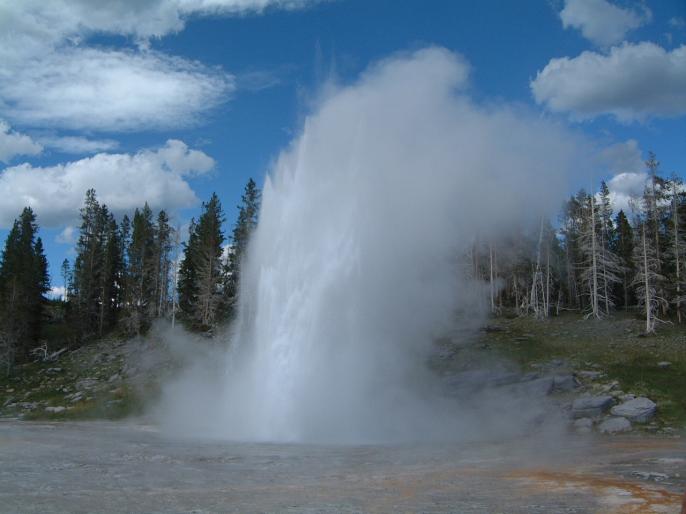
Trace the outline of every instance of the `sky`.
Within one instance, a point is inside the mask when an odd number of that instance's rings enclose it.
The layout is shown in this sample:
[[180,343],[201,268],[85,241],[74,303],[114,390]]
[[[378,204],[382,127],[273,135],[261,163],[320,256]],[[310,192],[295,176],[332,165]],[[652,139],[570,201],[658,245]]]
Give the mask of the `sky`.
[[[99,198],[120,217],[148,201],[153,209],[165,208],[181,228],[200,212],[200,203],[216,191],[223,204],[229,233],[245,183],[251,176],[261,184],[277,156],[300,133],[305,120],[332,84],[354,83],[371,65],[395,55],[428,47],[442,47],[462,56],[470,68],[467,83],[472,100],[484,106],[515,105],[594,140],[600,148],[596,179],[608,181],[616,208],[626,207],[629,197],[643,189],[647,151],[656,152],[662,174],[686,176],[686,6],[684,1],[529,0],[462,2],[439,0],[57,0],[0,0],[0,238],[27,204],[35,210],[51,268],[53,287],[61,286],[59,268],[63,258],[73,259],[79,212],[87,188],[95,188]],[[569,189],[593,186],[581,179]]]

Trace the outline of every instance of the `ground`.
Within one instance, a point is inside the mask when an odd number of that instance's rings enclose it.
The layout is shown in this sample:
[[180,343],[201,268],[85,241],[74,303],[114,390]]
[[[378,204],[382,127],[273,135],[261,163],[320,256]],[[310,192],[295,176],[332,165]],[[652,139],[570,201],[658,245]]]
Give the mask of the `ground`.
[[521,377],[564,372],[581,380],[581,387],[555,396],[561,418],[570,415],[565,409],[578,394],[610,393],[619,398],[626,393],[648,396],[657,402],[657,415],[650,423],[636,424],[630,433],[611,436],[569,433],[549,439],[536,434],[497,442],[363,446],[328,446],[234,443],[196,439],[177,440],[160,432],[145,416],[147,404],[154,401],[160,383],[180,365],[162,332],[155,332],[149,338],[128,340],[112,337],[55,356],[51,361],[28,363],[0,381],[0,486],[0,512],[319,512],[600,513],[678,513],[686,481],[686,329],[675,325],[662,326],[656,336],[642,337],[640,320],[625,314],[604,321],[584,320],[579,315],[567,314],[543,322],[525,318],[493,318],[476,337],[465,338],[459,335],[439,341],[431,363],[437,373],[448,376],[477,367],[504,366]]
[[572,438],[549,443],[536,438],[474,444],[351,446],[329,446],[238,443],[172,439],[162,435],[152,426],[122,422],[29,422],[1,421],[0,426],[0,512],[40,513],[47,512],[91,513],[96,512],[277,512],[310,513],[440,512],[504,514],[532,513],[553,514],[603,513],[608,514],[655,513],[678,514],[686,480],[686,446],[681,439],[660,437]]

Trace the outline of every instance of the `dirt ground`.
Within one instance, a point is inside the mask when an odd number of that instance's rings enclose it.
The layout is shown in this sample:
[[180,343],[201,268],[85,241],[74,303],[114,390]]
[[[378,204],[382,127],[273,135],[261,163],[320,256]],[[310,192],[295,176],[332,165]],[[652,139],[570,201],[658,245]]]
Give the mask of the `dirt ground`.
[[560,513],[679,513],[686,482],[686,444],[683,439],[651,436],[571,437],[561,440],[519,439],[495,443],[383,446],[323,446],[243,443],[169,438],[148,424],[119,422],[32,422],[0,420],[0,511],[23,513],[67,512],[77,513],[114,512],[298,512],[326,513],[351,512]]

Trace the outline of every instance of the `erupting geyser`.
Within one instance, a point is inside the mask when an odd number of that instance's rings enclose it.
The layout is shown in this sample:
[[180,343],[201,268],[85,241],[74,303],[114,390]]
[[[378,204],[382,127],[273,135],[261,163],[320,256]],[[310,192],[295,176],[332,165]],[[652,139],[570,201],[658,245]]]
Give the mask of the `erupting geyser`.
[[483,288],[465,274],[459,262],[475,239],[494,237],[559,205],[566,177],[576,160],[578,141],[567,131],[513,107],[476,105],[466,93],[469,68],[461,57],[441,48],[431,48],[392,57],[372,67],[353,85],[333,89],[305,123],[302,133],[277,160],[265,184],[259,226],[252,241],[242,275],[241,300],[223,384],[210,387],[203,402],[188,397],[194,379],[189,375],[174,387],[175,420],[195,420],[212,433],[239,439],[295,441],[370,441],[453,435],[483,429],[479,405],[459,405],[440,396],[440,389],[425,366],[433,337],[449,332],[456,323],[478,325],[486,303],[481,301]]

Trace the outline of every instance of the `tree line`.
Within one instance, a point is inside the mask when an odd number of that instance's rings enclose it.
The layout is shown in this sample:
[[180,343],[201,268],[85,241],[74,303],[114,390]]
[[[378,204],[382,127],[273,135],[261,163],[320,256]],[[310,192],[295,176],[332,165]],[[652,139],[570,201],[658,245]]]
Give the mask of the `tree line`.
[[[570,309],[598,319],[609,316],[617,309],[637,310],[645,320],[645,332],[654,332],[659,322],[682,322],[686,316],[686,191],[680,178],[661,176],[656,156],[651,153],[646,163],[648,178],[643,194],[631,200],[628,211],[613,212],[610,191],[603,181],[598,192],[579,191],[565,202],[556,227],[543,217],[535,230],[521,228],[493,241],[474,241],[464,258],[468,274],[488,285],[491,312],[497,314],[509,309],[518,315],[545,318]],[[97,337],[116,329],[128,335],[145,333],[156,318],[178,319],[190,329],[209,332],[233,316],[239,292],[240,267],[251,234],[257,225],[261,194],[252,178],[245,187],[235,224],[229,237],[223,231],[225,216],[216,193],[203,205],[198,219],[191,219],[187,242],[180,244],[179,229],[172,226],[164,209],[155,214],[147,204],[118,222],[108,207],[98,201],[95,190],[88,190],[83,207],[75,260],[62,263],[67,323],[76,328],[80,340]],[[0,263],[0,363],[9,366],[16,360],[26,360],[39,338],[50,278],[34,212],[27,206],[13,225],[6,240]]]
[[[95,189],[88,190],[80,214],[81,221],[74,262],[65,259],[60,268],[65,292],[63,300],[66,320],[76,331],[81,342],[117,330],[127,335],[144,334],[158,317],[183,322],[189,329],[207,332],[231,318],[236,306],[241,263],[250,235],[257,224],[261,193],[252,178],[245,187],[236,222],[228,239],[224,232],[225,216],[218,196],[214,194],[203,204],[199,218],[191,220],[187,241],[180,244],[179,228],[171,226],[169,216],[164,210],[154,213],[147,203],[130,217],[125,214],[119,222],[106,205],[99,203]],[[14,224],[5,244],[0,265],[0,359],[8,368],[15,361],[25,361],[40,338],[47,293],[50,289],[47,262],[33,211],[27,207]]]
[[472,275],[490,283],[490,306],[493,313],[512,308],[518,315],[531,315],[542,318],[558,314],[564,309],[583,312],[587,317],[604,318],[617,309],[637,309],[645,319],[645,332],[654,332],[658,323],[666,322],[682,322],[686,314],[686,192],[682,180],[675,175],[670,178],[661,177],[655,155],[650,153],[646,164],[648,179],[642,195],[631,199],[628,212],[613,213],[610,192],[605,182],[601,182],[599,191],[590,193],[583,189],[568,199],[563,206],[557,230],[544,218],[536,229],[527,233],[512,234],[503,240],[475,243],[471,249]]

